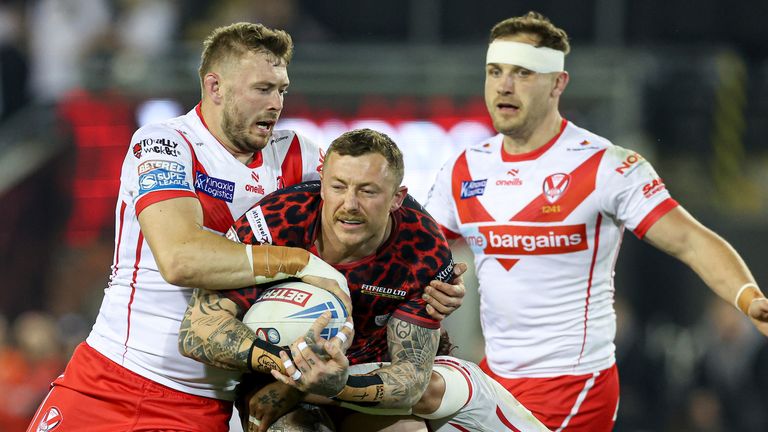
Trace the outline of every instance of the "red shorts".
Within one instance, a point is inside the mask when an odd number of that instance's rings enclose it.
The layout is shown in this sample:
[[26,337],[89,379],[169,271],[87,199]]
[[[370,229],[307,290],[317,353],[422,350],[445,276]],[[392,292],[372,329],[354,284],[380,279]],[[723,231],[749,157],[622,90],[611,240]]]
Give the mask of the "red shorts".
[[568,432],[595,432],[612,431],[615,422],[619,399],[619,379],[616,365],[594,374],[578,375],[570,375],[548,378],[527,378],[509,379],[498,376],[489,369],[486,358],[479,365],[485,372],[513,394],[517,400],[527,408],[550,429]]
[[134,373],[111,361],[83,342],[76,349],[63,375],[55,380],[51,390],[38,409],[26,432],[48,431],[53,432],[82,431],[104,432],[125,431],[206,431],[227,432],[232,409],[231,402],[197,396],[171,389]]

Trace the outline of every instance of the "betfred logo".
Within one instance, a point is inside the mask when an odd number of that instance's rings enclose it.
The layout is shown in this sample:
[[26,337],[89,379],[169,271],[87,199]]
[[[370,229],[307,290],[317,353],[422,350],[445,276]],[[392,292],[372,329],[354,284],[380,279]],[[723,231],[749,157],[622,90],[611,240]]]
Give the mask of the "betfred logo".
[[179,163],[171,161],[154,160],[150,160],[142,163],[138,166],[138,174],[141,175],[154,170],[159,169],[164,170],[169,172],[182,173],[184,172],[184,166]]
[[615,169],[616,172],[624,176],[626,172],[636,164],[644,159],[639,153],[635,153],[630,155],[624,160],[620,166]]
[[482,226],[478,227],[480,239],[467,239],[471,244],[483,245],[483,253],[490,255],[537,255],[562,254],[586,250],[588,246],[586,239],[586,225],[580,224],[578,225],[550,226],[512,226],[508,225],[490,226]]
[[263,296],[259,298],[258,302],[265,301],[277,301],[289,303],[302,307],[304,307],[312,295],[311,293],[301,290],[289,288],[274,288],[266,291]]

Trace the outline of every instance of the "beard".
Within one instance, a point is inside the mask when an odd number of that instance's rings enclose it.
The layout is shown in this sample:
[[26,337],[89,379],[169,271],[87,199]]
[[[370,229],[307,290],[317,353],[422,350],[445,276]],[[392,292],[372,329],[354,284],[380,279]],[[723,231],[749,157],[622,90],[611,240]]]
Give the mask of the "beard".
[[230,99],[225,104],[222,120],[222,129],[225,136],[239,152],[257,152],[263,149],[269,141],[269,137],[265,138],[251,136],[249,132],[249,124],[247,119],[239,111]]

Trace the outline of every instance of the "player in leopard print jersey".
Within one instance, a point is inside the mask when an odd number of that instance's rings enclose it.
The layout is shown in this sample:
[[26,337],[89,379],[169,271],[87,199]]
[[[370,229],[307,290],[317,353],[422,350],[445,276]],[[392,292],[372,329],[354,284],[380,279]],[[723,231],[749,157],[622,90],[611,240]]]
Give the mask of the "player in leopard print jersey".
[[[352,300],[356,337],[347,354],[351,364],[366,362],[388,361],[386,326],[389,317],[393,316],[423,327],[436,329],[440,324],[427,314],[422,296],[424,287],[434,278],[448,280],[452,274],[451,253],[437,225],[421,206],[409,194],[404,200],[402,206],[391,214],[393,225],[392,233],[374,254],[355,262],[333,264],[347,279]],[[228,234],[229,238],[248,244],[267,243],[284,246],[303,247],[318,255],[316,243],[319,232],[320,214],[322,205],[319,182],[308,182],[284,189],[267,196],[234,223]],[[236,303],[242,311],[247,311],[263,291],[259,286],[221,293]]]

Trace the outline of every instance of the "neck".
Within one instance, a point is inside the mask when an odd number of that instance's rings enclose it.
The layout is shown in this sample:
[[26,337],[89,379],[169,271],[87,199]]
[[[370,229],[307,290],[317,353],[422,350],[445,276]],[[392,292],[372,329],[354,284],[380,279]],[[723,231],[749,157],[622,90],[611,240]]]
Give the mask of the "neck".
[[558,111],[554,110],[538,125],[532,131],[521,131],[517,134],[504,135],[503,142],[504,150],[510,154],[525,154],[536,150],[543,146],[559,133],[561,129],[562,118]]

